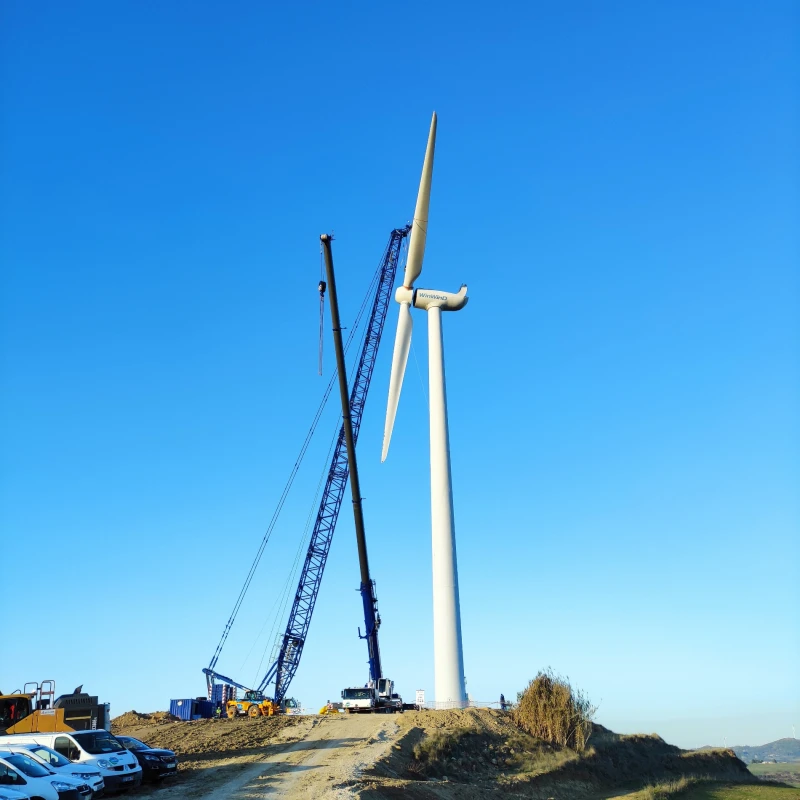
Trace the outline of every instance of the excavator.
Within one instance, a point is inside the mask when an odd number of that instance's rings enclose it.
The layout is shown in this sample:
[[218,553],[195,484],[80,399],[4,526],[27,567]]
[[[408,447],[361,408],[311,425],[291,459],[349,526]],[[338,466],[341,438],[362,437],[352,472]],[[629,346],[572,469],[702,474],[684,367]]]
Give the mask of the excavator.
[[9,734],[67,731],[110,728],[110,705],[99,703],[98,697],[82,692],[83,686],[79,686],[71,693],[56,697],[55,680],[45,680],[40,683],[34,682],[25,683],[22,690],[16,690],[10,694],[0,693],[0,733]]

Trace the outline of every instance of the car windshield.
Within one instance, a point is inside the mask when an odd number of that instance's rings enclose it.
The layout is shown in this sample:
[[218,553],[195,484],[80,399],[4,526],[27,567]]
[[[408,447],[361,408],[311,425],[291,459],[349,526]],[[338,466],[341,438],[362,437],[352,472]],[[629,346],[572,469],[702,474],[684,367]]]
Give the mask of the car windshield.
[[34,754],[54,767],[61,767],[71,765],[70,761],[57,752],[47,747],[39,745],[29,747]]
[[4,759],[15,767],[21,772],[30,777],[36,778],[47,777],[52,774],[51,772],[28,756],[17,753],[3,754]]
[[134,738],[130,737],[117,737],[120,742],[128,749],[132,751],[150,749],[146,744]]
[[347,699],[367,699],[367,700],[371,698],[371,690],[367,689],[345,689],[344,692],[344,698]]
[[99,754],[113,752],[117,752],[125,749],[115,737],[105,731],[77,732],[71,734],[84,750],[90,754]]

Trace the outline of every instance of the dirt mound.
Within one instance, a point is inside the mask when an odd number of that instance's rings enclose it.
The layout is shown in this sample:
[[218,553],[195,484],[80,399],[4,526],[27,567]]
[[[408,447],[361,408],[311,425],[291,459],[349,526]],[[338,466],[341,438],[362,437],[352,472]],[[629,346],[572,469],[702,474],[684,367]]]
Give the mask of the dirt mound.
[[657,784],[676,784],[688,776],[710,778],[730,784],[755,780],[731,750],[697,752],[680,750],[655,735],[621,735],[594,724],[587,749],[581,753],[531,737],[513,724],[511,714],[485,708],[385,715],[319,717],[315,716],[171,721],[166,714],[143,714],[131,711],[114,720],[115,729],[141,739],[151,746],[172,749],[179,754],[179,773],[167,786],[141,788],[136,795],[157,800],[196,798],[227,800],[245,786],[258,788],[258,797],[266,789],[290,798],[320,797],[329,800],[352,794],[364,800],[484,800],[513,796],[530,800],[595,800]]
[[174,721],[178,721],[179,718],[166,711],[160,711],[149,713],[141,713],[131,710],[117,717],[112,720],[112,732],[122,733],[123,729],[135,726],[150,725]]
[[675,780],[685,776],[701,776],[729,782],[751,781],[748,770],[732,751],[701,753],[680,750],[655,735],[622,736],[597,725],[593,726],[587,749],[582,753],[533,738],[514,725],[509,714],[490,709],[470,709],[461,711],[405,713],[400,723],[403,732],[388,756],[369,772],[374,782],[361,796],[373,800],[380,798],[477,798],[496,794],[560,800],[593,797],[619,787],[639,788],[652,783]]
[[271,742],[280,731],[295,724],[298,718],[282,716],[251,719],[246,717],[234,719],[205,719],[190,721],[181,721],[174,718],[153,719],[154,715],[142,715],[135,712],[128,712],[112,721],[112,731],[139,738],[151,747],[171,749],[180,755],[182,763],[234,756],[241,756],[261,749]]

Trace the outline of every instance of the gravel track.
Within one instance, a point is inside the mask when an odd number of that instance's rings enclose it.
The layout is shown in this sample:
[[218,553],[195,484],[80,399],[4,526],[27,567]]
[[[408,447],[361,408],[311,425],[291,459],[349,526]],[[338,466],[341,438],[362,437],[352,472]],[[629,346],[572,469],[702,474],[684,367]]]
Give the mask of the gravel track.
[[[157,787],[142,788],[135,796],[176,800],[182,798],[209,800],[256,800],[260,798],[320,798],[324,800],[341,800],[354,796],[362,771],[386,755],[400,729],[393,715],[364,714],[297,718],[292,724],[278,729],[271,727],[269,741],[262,741],[261,746],[249,746],[246,751],[215,752],[212,758],[196,761],[189,755],[176,779]],[[158,736],[152,728],[126,732],[152,744],[153,740],[167,738],[163,729]],[[187,735],[186,747],[177,749],[191,750],[191,741],[198,735],[184,727]],[[241,720],[255,734],[260,721]],[[218,722],[218,731],[228,722]]]

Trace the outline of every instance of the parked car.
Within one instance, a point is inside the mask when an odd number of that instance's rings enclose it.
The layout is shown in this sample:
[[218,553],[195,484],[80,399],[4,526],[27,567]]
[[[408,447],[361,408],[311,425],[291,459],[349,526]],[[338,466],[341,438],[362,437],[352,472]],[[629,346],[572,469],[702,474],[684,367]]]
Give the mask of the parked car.
[[177,757],[173,750],[152,748],[142,741],[132,737],[117,735],[117,740],[125,746],[135,756],[143,770],[144,781],[160,781],[167,777],[174,776],[177,772]]
[[106,792],[117,791],[139,786],[142,781],[142,770],[133,754],[128,752],[112,734],[102,729],[77,731],[44,733],[40,732],[0,736],[0,748],[23,743],[40,744],[49,747],[80,767],[87,767],[99,769],[103,778]]
[[44,800],[88,800],[92,793],[88,785],[67,776],[61,776],[38,763],[27,755],[0,750],[0,782],[13,788],[22,790],[32,796],[40,797]]
[[104,787],[104,782],[99,769],[86,766],[79,763],[73,763],[57,752],[44,745],[34,744],[29,743],[12,745],[4,742],[0,747],[11,752],[22,752],[57,773],[70,776],[88,784],[92,790],[93,796],[102,794]]

